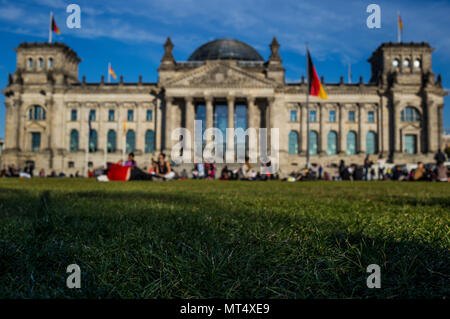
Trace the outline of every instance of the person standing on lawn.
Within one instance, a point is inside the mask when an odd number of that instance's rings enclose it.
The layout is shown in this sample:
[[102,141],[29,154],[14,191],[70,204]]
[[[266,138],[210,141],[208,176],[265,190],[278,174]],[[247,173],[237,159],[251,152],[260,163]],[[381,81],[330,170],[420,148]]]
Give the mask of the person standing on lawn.
[[377,159],[378,169],[378,178],[379,180],[383,180],[384,178],[385,160],[382,154],[380,154],[378,160]]
[[367,182],[369,174],[369,170],[372,164],[372,161],[371,163],[369,155],[367,155],[364,161],[364,178]]

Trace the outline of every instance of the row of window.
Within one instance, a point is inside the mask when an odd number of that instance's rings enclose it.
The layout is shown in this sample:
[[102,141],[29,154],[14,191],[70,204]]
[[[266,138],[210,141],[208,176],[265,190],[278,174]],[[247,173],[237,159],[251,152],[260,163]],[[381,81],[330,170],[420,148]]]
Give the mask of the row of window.
[[[53,68],[54,64],[54,61],[51,57],[47,59],[47,67],[49,68]],[[44,59],[42,58],[38,58],[37,61],[37,65],[39,68],[43,68],[44,66]],[[29,57],[28,60],[27,64],[28,68],[33,68],[34,66],[34,62],[33,58]]]
[[[108,121],[115,121],[115,111],[114,109],[110,109],[109,111],[108,109]],[[77,121],[78,119],[78,110],[76,109],[72,109],[71,112],[71,121]],[[134,121],[134,110],[127,110],[127,121]],[[146,121],[153,121],[153,111],[149,109],[149,110],[146,111]],[[92,121],[96,121],[96,110],[90,110],[89,113],[89,120]]]
[[[309,121],[312,122],[318,122],[317,111],[314,110],[310,110],[309,115]],[[334,110],[330,110],[329,112],[329,116],[328,121],[331,122],[336,122],[336,111]],[[348,121],[351,122],[355,122],[356,120],[355,115],[355,111],[348,111]],[[297,120],[297,111],[295,110],[291,110],[290,115],[290,121],[292,122],[296,122]],[[368,119],[367,117],[368,122],[375,122],[375,115],[374,111],[370,111],[367,113],[368,117]]]
[[[408,122],[420,121],[420,113],[416,108],[412,107],[407,107],[401,111],[401,121]],[[317,114],[316,110],[310,110],[309,115],[309,122],[318,122]],[[367,121],[371,123],[375,122],[375,111],[368,111],[367,116]],[[297,110],[290,110],[290,122],[297,122]],[[329,122],[336,122],[336,110],[329,110]],[[348,111],[348,122],[355,122],[356,120],[355,115],[355,111]]]
[[[422,64],[420,59],[415,59],[413,63],[413,67],[417,69],[421,67],[421,63]],[[394,68],[398,68],[400,65],[400,60],[396,58],[392,61],[392,65]],[[403,67],[411,67],[411,63],[410,59],[406,58],[403,61]]]
[[[357,153],[357,133],[353,131],[347,132],[346,143],[346,152],[349,156]],[[375,132],[369,131],[366,136],[366,154],[377,154],[377,141]],[[332,155],[337,154],[337,144],[338,134],[334,131],[329,131],[327,138],[327,154]],[[405,153],[410,154],[417,154],[417,136],[412,134],[410,135],[405,135]],[[299,154],[299,137],[297,131],[291,131],[289,135],[289,154]],[[153,130],[147,130],[145,137],[145,153],[155,153],[155,135]],[[107,152],[110,153],[116,152],[117,148],[117,133],[113,130],[109,130],[107,136]],[[309,154],[316,155],[318,151],[318,133],[315,131],[310,131],[309,138]],[[135,152],[135,131],[129,130],[126,135],[126,153]],[[75,152],[79,150],[79,134],[77,130],[72,130],[70,134],[70,151]],[[38,153],[41,143],[41,133],[37,132],[31,133],[31,150]],[[89,137],[89,152],[95,152],[98,148],[98,135],[96,130],[92,130]]]
[[[337,132],[333,131],[329,131],[327,138],[327,148],[326,150],[328,155],[333,155],[337,154],[338,136]],[[376,133],[372,131],[369,131],[366,136],[366,154],[377,154],[377,144]],[[347,134],[347,138],[346,153],[350,155],[356,154],[357,150],[357,133],[353,131],[349,131]],[[289,154],[299,154],[299,149],[298,147],[299,143],[299,136],[297,131],[291,131],[289,135],[289,145],[288,150]],[[309,155],[318,155],[318,133],[312,129],[309,134]]]
[[[153,130],[147,130],[145,136],[145,153],[155,153],[155,134]],[[113,153],[117,151],[117,134],[115,130],[109,130],[107,134],[107,153]],[[135,132],[132,130],[128,130],[126,136],[126,153],[135,152]],[[79,149],[79,134],[77,130],[73,129],[70,134],[70,143],[69,150],[72,152],[77,152]],[[89,152],[96,152],[98,149],[98,134],[96,130],[91,130],[89,136]]]

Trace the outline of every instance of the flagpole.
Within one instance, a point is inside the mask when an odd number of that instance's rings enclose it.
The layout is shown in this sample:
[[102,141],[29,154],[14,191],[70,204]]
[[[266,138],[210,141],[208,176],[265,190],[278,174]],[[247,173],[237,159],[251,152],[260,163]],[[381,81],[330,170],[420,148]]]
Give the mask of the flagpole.
[[397,34],[398,32],[397,37],[398,43],[401,43],[401,36],[400,21],[400,13],[398,10],[397,23]]
[[49,38],[48,42],[51,43],[52,43],[52,25],[53,15],[52,11],[50,11],[50,15],[49,28]]
[[[104,151],[104,164],[106,170],[107,168],[107,143],[108,145],[107,138],[107,134],[106,135],[106,141]],[[104,132],[107,133],[106,131]]]
[[307,84],[306,105],[306,115],[307,119],[306,123],[307,127],[306,126],[307,133],[307,137],[306,158],[306,168],[309,169],[310,165],[310,157],[309,150],[310,146],[309,135],[310,134],[309,129],[309,116],[310,118],[309,111],[309,96],[310,76],[309,72],[308,55],[308,44],[306,41],[306,60],[307,80]]
[[111,64],[109,61],[108,66],[108,73],[107,71],[108,77],[108,83],[112,82],[111,81],[111,76],[110,72]]
[[86,144],[85,157],[85,175],[88,179],[88,160],[89,148],[90,130],[89,123],[88,125],[88,131]]
[[349,62],[348,67],[348,83],[351,84],[351,65]]
[[122,155],[122,159],[124,163],[125,161],[126,145],[126,122],[124,119],[123,130],[123,140]]

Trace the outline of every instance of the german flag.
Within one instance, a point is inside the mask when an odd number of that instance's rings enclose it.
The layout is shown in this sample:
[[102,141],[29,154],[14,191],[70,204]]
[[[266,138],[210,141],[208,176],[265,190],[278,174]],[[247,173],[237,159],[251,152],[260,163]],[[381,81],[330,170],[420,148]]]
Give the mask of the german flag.
[[312,62],[311,56],[310,55],[309,50],[307,50],[308,76],[308,94],[314,96],[316,96],[325,100],[327,99],[327,95],[320,81],[315,68]]
[[60,31],[55,21],[53,16],[52,15],[51,27],[52,31],[58,34],[59,36],[60,32]]
[[402,19],[399,13],[398,15],[398,25],[400,30],[403,31],[403,24]]
[[109,63],[108,72],[114,79],[117,79],[117,77],[115,73],[110,64]]

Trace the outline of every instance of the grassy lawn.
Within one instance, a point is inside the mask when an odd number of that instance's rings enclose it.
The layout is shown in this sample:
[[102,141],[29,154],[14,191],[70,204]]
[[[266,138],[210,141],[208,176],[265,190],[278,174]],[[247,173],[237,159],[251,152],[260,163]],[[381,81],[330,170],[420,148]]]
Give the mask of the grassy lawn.
[[[450,184],[393,182],[306,182],[302,183],[193,181],[160,182],[100,183],[92,180],[74,179],[32,180],[0,179],[0,297],[167,298],[367,298],[408,298],[448,296],[450,291],[450,256],[449,252]],[[66,288],[66,266],[77,263],[82,269],[82,289]],[[370,263],[381,266],[381,289],[368,289],[366,268]]]

